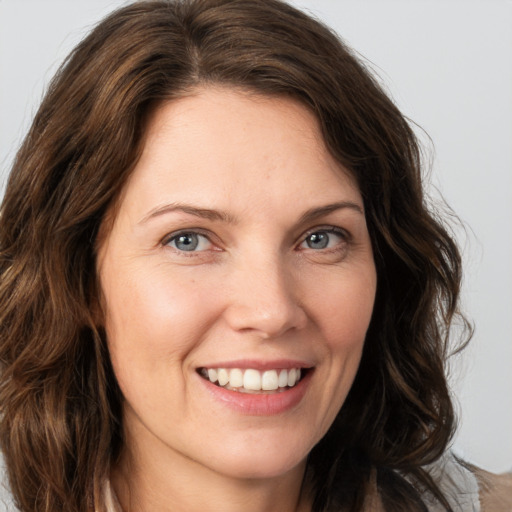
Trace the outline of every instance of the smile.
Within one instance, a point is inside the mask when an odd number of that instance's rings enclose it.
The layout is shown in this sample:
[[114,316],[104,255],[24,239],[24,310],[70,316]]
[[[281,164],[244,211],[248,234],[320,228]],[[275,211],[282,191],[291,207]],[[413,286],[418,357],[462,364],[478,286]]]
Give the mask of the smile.
[[281,369],[273,369],[262,371],[256,369],[224,368],[201,368],[197,371],[202,377],[222,388],[243,393],[280,392],[293,388],[300,380],[304,369],[299,368]]

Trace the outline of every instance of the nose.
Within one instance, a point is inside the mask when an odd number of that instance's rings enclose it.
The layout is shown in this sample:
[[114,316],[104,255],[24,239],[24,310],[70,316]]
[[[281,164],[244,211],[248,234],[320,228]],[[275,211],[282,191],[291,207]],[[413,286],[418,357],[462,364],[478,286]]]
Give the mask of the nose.
[[298,286],[297,279],[285,267],[281,262],[268,261],[246,261],[243,267],[233,271],[230,281],[230,298],[229,305],[225,312],[225,318],[232,329],[241,332],[251,332],[264,339],[276,338],[291,330],[296,330],[304,328],[307,322],[307,315],[302,305],[298,299]]

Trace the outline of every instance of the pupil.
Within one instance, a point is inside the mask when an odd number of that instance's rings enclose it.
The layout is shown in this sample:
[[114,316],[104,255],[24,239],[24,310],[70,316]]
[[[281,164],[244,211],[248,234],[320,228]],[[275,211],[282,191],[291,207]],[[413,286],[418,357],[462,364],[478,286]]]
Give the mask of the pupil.
[[308,240],[308,246],[311,248],[319,249],[318,248],[322,249],[327,247],[329,239],[327,233],[323,232],[319,232],[317,233],[311,234]]
[[185,234],[179,236],[176,241],[176,247],[181,250],[186,251],[192,251],[196,249],[198,245],[198,239],[197,235],[193,234]]

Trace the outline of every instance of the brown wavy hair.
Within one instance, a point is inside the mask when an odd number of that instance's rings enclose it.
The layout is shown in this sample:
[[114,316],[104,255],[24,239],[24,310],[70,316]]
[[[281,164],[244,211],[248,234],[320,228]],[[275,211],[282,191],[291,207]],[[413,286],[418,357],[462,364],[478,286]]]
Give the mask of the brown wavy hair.
[[428,206],[422,185],[420,148],[409,124],[370,73],[343,42],[320,22],[279,0],[138,1],[109,15],[76,47],[55,76],[15,160],[1,209],[0,228],[0,441],[15,502],[22,512],[83,512],[102,509],[102,485],[122,445],[121,396],[111,368],[104,335],[96,320],[99,289],[94,259],[99,227],[139,159],[147,117],[163,101],[181,97],[199,86],[218,84],[240,88],[266,95],[286,95],[309,107],[319,120],[327,146],[337,160],[355,176],[363,197],[378,275],[377,299],[359,371],[348,397],[329,432],[309,456],[306,477],[314,492],[314,511],[360,511],[375,481],[386,511],[426,511],[421,496],[428,492],[450,511],[449,504],[423,466],[437,460],[445,450],[454,430],[454,414],[445,375],[449,328],[457,312],[461,268],[458,250],[447,230]]

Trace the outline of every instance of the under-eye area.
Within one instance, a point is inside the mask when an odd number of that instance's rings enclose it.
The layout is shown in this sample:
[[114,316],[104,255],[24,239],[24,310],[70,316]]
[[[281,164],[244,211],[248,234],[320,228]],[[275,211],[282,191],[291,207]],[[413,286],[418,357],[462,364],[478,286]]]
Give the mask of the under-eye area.
[[273,369],[261,371],[256,369],[226,368],[208,368],[202,367],[197,370],[200,376],[214,384],[220,387],[233,391],[245,393],[277,393],[285,391],[294,387],[308,374],[313,371],[313,368],[303,368]]

